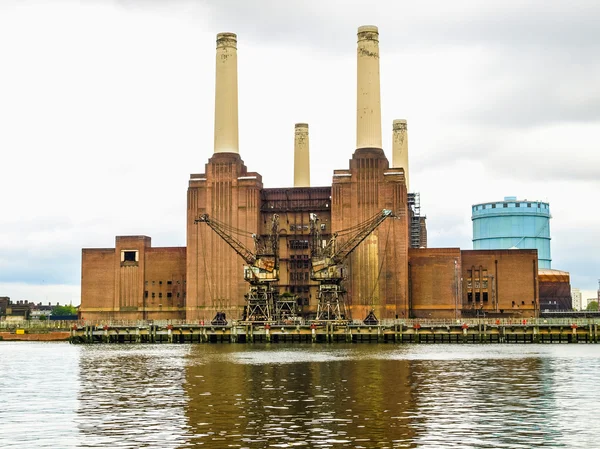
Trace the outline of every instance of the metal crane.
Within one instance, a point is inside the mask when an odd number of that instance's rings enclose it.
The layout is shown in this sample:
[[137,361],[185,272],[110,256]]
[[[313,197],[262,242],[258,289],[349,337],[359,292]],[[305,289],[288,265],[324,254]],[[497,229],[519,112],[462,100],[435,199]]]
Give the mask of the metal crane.
[[[364,222],[346,230],[335,233],[327,242],[321,240],[318,223],[318,218],[315,213],[310,215],[311,245],[311,280],[319,282],[318,294],[317,321],[328,320],[345,320],[347,316],[346,306],[344,299],[345,291],[341,285],[346,276],[344,262],[354,249],[388,217],[393,217],[392,211],[384,208],[382,211]],[[339,246],[337,240],[339,234],[352,232],[354,234]]]
[[231,247],[244,261],[244,280],[250,284],[248,292],[245,296],[247,303],[244,320],[259,322],[266,322],[273,321],[273,314],[277,299],[277,291],[273,286],[279,279],[279,260],[278,256],[279,234],[279,216],[274,214],[271,221],[271,226],[268,241],[264,241],[257,234],[252,234],[256,246],[253,252],[231,234],[243,232],[213,218],[206,214],[202,214],[194,223],[205,223]]

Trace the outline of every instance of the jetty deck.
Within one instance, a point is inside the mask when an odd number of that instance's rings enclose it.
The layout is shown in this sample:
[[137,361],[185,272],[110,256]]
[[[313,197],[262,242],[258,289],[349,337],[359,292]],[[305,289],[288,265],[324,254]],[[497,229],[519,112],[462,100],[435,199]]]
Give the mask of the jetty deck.
[[233,322],[223,325],[186,322],[128,322],[76,323],[71,327],[69,341],[74,344],[109,343],[249,343],[257,342],[285,343],[330,343],[341,342],[352,343],[369,342],[392,343],[583,343],[598,343],[600,319],[565,318],[555,319],[516,319],[408,320],[391,320],[369,325],[359,322],[322,322],[289,324],[242,322]]

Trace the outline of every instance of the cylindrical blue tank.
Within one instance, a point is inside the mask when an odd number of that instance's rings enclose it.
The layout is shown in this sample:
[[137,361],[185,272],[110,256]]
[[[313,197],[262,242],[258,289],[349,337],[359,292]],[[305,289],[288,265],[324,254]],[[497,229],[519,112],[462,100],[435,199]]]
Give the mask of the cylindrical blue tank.
[[519,200],[515,197],[505,197],[503,201],[478,204],[472,206],[473,236],[473,249],[538,249],[538,268],[551,268],[550,233],[549,221],[551,217],[548,203],[537,201]]

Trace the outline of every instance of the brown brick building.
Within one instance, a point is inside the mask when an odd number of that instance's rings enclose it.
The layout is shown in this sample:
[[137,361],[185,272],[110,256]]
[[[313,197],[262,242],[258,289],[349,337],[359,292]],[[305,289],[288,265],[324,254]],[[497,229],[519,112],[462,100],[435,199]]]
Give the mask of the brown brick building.
[[[436,317],[455,318],[480,314],[534,316],[539,312],[536,250],[484,251],[462,251],[457,248],[428,249],[425,219],[416,214],[408,199],[408,167],[406,121],[394,121],[394,168],[390,164],[382,149],[380,100],[378,31],[374,26],[359,27],[357,54],[357,143],[347,168],[334,170],[331,186],[311,187],[306,185],[307,175],[293,188],[264,188],[261,175],[246,168],[238,149],[237,78],[237,39],[233,33],[220,33],[217,38],[215,121],[215,149],[202,174],[191,174],[187,194],[187,242],[185,248],[152,248],[148,236],[117,237],[115,249],[84,249],[82,256],[82,298],[80,311],[83,319],[169,319],[210,320],[218,312],[225,312],[228,318],[238,319],[243,316],[248,286],[243,277],[243,260],[219,235],[198,220],[204,213],[225,224],[241,244],[253,249],[253,234],[267,238],[273,213],[279,216],[279,280],[276,289],[295,298],[301,315],[307,318],[314,316],[317,305],[317,283],[310,280],[310,215],[318,214],[321,237],[325,242],[335,233],[357,227],[386,208],[395,214],[366,237],[346,259],[347,277],[344,283],[349,317],[363,320],[372,309],[378,318]],[[298,124],[296,134],[308,158],[308,124]],[[297,167],[308,167],[308,159],[302,164],[296,159]]]

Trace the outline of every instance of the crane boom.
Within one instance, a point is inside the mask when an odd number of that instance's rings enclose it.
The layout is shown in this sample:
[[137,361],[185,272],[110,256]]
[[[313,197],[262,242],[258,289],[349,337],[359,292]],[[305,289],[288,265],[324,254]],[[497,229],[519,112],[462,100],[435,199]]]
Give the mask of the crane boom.
[[208,214],[204,214],[194,221],[195,223],[204,222],[227,243],[248,265],[253,265],[256,261],[256,255],[251,251],[247,247],[234,237],[226,232],[225,231],[222,225],[215,220],[211,219]]
[[311,280],[319,282],[316,321],[341,321],[349,319],[344,297],[346,292],[342,285],[345,275],[344,260],[387,218],[393,216],[392,211],[384,208],[382,211],[366,221],[350,229],[341,232],[347,234],[351,232],[355,233],[337,248],[337,241],[338,233],[334,233],[332,237],[324,246],[320,246],[321,241],[319,232],[318,217],[314,214],[310,215],[311,223],[312,244],[311,251]]
[[378,227],[384,220],[392,215],[392,211],[388,209],[383,209],[383,211],[360,225],[361,226],[357,233],[338,248],[334,253],[331,258],[334,263],[340,263],[344,261],[360,243]]

